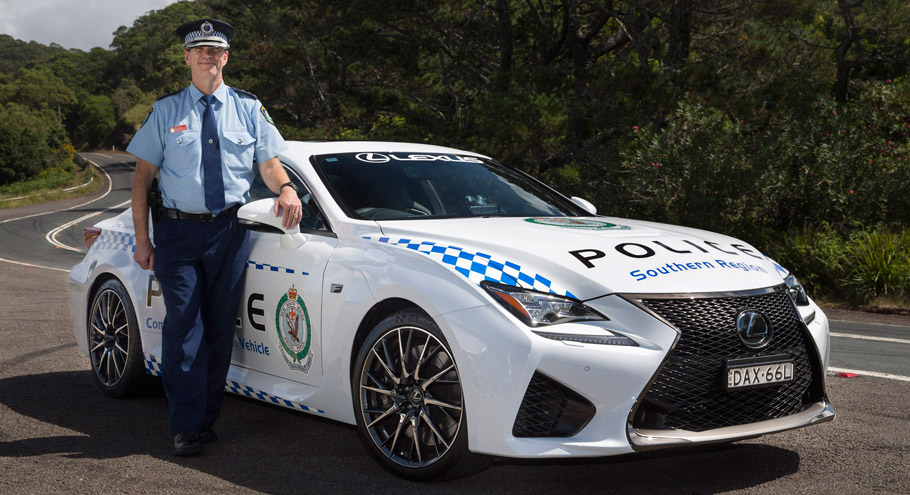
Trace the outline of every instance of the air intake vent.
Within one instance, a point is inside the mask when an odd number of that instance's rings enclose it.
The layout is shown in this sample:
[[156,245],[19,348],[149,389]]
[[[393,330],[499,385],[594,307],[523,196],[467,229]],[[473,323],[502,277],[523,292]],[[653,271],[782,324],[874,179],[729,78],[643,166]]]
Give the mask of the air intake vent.
[[538,371],[533,375],[518,412],[513,428],[513,436],[518,437],[569,437],[578,433],[591,419],[596,411],[593,404],[579,394]]

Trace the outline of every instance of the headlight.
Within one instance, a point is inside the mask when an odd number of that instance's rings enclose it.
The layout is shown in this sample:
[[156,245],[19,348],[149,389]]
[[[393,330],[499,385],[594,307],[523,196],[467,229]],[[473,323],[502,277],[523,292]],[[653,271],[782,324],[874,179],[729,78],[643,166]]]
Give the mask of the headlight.
[[480,285],[485,289],[501,304],[524,323],[529,326],[533,327],[578,321],[610,320],[577,300],[525,289],[517,287],[484,281]]
[[[548,327],[562,323],[586,321],[609,321],[609,318],[601,314],[577,300],[507,285],[485,281],[480,284],[499,303],[525,324],[531,327]],[[536,334],[549,339],[592,344],[637,346],[633,340],[620,334],[599,327],[596,334],[570,334],[558,332],[532,330]]]
[[796,277],[791,274],[786,277],[785,282],[789,294],[794,301],[799,306],[805,306],[809,305],[808,297],[804,288]]

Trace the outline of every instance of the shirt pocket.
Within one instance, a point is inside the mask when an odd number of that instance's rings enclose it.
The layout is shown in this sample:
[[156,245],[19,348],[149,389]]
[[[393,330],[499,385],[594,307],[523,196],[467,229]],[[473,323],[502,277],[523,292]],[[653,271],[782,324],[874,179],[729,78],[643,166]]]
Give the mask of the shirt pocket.
[[179,133],[168,134],[166,140],[163,172],[166,171],[172,175],[178,177],[185,177],[197,171],[199,167],[201,154],[201,149],[198,144],[200,135],[199,131],[184,131]]
[[247,175],[252,169],[253,161],[256,151],[256,138],[246,130],[242,129],[226,130],[221,132],[221,141],[222,155],[225,159],[225,163],[231,171],[239,176]]

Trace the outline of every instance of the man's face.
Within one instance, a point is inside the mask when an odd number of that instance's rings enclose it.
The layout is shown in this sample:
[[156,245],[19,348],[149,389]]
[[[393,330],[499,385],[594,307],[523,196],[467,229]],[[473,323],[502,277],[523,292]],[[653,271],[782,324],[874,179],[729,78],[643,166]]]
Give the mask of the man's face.
[[214,47],[208,46],[201,46],[192,48],[184,51],[185,59],[186,64],[190,67],[194,77],[198,76],[215,77],[219,76],[228,59],[228,51]]

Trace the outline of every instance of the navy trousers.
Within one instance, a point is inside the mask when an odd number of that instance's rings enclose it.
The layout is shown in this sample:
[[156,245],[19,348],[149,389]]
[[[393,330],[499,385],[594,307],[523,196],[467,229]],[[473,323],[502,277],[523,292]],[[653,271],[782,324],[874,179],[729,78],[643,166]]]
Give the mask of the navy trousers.
[[235,215],[225,215],[210,222],[182,219],[161,219],[155,227],[154,271],[161,287],[166,309],[162,337],[162,368],[163,382],[169,405],[170,429],[174,435],[213,425],[220,415],[224,386],[230,363],[237,311],[241,300],[245,270],[249,253],[249,232],[238,223]]

